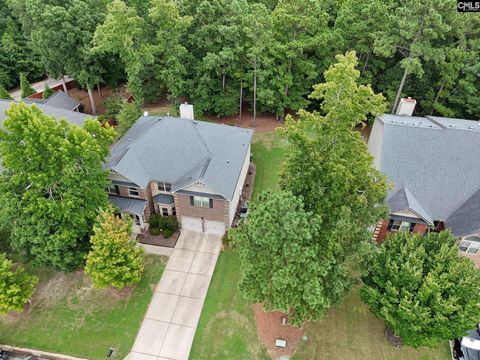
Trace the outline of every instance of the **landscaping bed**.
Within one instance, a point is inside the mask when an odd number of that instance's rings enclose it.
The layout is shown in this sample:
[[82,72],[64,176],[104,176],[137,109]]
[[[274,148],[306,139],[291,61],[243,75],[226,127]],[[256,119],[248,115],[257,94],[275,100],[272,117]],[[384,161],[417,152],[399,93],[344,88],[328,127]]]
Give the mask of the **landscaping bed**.
[[113,358],[122,359],[129,353],[156,286],[161,277],[166,263],[166,258],[147,254],[145,264],[145,269],[141,282],[134,287],[118,291],[110,289],[96,290],[92,288],[89,278],[81,271],[67,274],[51,270],[28,269],[39,277],[40,281],[28,312],[0,317],[0,344],[5,344],[93,359],[104,359],[110,346],[115,349]]

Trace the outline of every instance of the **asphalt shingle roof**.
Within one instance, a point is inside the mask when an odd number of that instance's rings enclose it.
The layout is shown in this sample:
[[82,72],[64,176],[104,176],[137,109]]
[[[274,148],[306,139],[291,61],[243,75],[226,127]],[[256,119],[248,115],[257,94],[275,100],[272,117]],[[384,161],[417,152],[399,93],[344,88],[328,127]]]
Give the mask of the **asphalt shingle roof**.
[[253,132],[249,129],[178,118],[168,117],[148,116],[141,117],[113,148],[111,155],[107,162],[108,167],[141,187],[146,187],[150,181],[158,181],[171,183],[173,192],[183,188],[196,182],[200,182],[226,199],[232,199]]
[[174,202],[174,198],[173,196],[168,194],[163,194],[161,193],[156,195],[152,198],[156,201],[155,202],[163,204],[173,204]]
[[147,203],[147,200],[129,198],[125,197],[117,196],[113,195],[109,195],[109,201],[117,207],[121,213],[125,212],[129,212],[139,216],[142,216]]
[[69,96],[62,91],[57,91],[48,98],[47,99],[25,98],[22,100],[26,103],[31,103],[42,104],[55,107],[56,108],[73,111],[81,104],[79,101]]
[[[55,117],[58,121],[59,119],[64,118],[68,121],[75,124],[81,126],[87,117],[92,117],[91,115],[85,114],[78,112],[55,107],[39,103],[35,103],[34,105],[41,109],[46,115]],[[11,103],[16,101],[10,100],[4,100],[0,99],[0,127],[2,126],[3,122],[7,117],[5,111],[9,108]]]
[[[385,114],[376,119],[378,132],[375,126],[368,144],[376,159],[376,163],[380,169],[394,184],[395,188],[389,192],[387,200],[392,207],[397,207],[395,193],[405,187],[415,201],[407,201],[421,217],[428,216],[433,220],[445,221],[455,235],[462,235],[480,229],[479,216],[474,216],[480,212],[480,196],[479,192],[480,186],[480,122],[476,121],[435,117],[416,117],[389,115]],[[380,144],[380,146],[370,146],[373,144]]]

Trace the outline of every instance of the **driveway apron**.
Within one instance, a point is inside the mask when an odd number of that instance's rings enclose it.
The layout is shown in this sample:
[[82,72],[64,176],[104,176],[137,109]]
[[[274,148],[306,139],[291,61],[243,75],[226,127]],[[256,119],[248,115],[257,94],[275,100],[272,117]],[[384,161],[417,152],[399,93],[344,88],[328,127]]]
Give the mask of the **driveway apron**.
[[210,282],[221,247],[221,239],[220,235],[205,234],[187,230],[183,230],[169,259],[165,270],[153,296],[131,352],[127,358],[131,360],[184,360],[188,359],[195,332]]

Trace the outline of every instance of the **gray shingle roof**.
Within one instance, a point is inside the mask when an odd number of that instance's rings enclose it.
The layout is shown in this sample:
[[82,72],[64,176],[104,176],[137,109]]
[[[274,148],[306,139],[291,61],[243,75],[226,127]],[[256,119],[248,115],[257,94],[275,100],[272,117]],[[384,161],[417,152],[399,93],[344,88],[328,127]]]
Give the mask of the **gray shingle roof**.
[[31,103],[42,104],[55,107],[56,108],[73,111],[81,104],[79,101],[69,96],[62,91],[57,91],[48,98],[47,99],[25,98],[22,100],[26,103]]
[[174,202],[174,198],[173,196],[168,194],[163,194],[161,193],[156,195],[152,198],[156,201],[155,202],[163,204],[173,204]]
[[387,200],[391,206],[397,207],[395,195],[400,188],[406,188],[414,200],[407,201],[420,216],[428,216],[433,220],[445,221],[454,234],[460,235],[471,230],[480,229],[480,220],[474,216],[468,218],[465,216],[460,220],[461,209],[478,213],[480,209],[480,201],[475,201],[474,197],[480,189],[480,123],[476,121],[435,117],[415,117],[386,115],[377,118],[369,142],[369,148],[375,157],[377,166],[396,186],[389,194]]
[[[92,117],[91,115],[85,114],[79,112],[67,110],[39,103],[35,103],[34,105],[41,109],[46,115],[55,117],[58,121],[60,118],[64,118],[70,122],[81,126],[87,117]],[[3,122],[6,118],[5,111],[9,108],[11,103],[15,101],[11,100],[4,100],[0,99],[0,126],[2,126]]]
[[129,212],[136,215],[142,216],[147,203],[147,200],[129,198],[125,197],[117,196],[113,195],[109,195],[109,201],[113,204],[122,212]]
[[142,187],[146,187],[150,181],[158,181],[171,183],[173,192],[198,181],[226,199],[231,199],[233,195],[251,139],[253,131],[248,129],[171,117],[165,117],[148,116],[141,117],[113,148],[111,156],[107,162],[109,168]]
[[407,188],[403,186],[395,193],[390,197],[388,203],[392,212],[392,213],[404,210],[409,209],[413,211],[428,224],[433,225],[433,220],[431,216],[426,212]]

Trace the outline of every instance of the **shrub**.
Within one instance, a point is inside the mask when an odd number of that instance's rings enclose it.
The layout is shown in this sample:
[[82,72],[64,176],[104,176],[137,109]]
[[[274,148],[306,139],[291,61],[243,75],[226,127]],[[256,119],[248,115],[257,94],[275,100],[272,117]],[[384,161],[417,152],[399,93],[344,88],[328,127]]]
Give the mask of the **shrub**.
[[163,236],[166,238],[168,238],[172,236],[174,232],[175,231],[173,231],[169,229],[165,229],[163,232]]
[[178,226],[177,220],[175,216],[162,216],[164,217],[160,217],[160,223],[159,225],[160,229],[165,230],[167,229],[173,231],[171,232],[175,232],[177,230]]
[[152,227],[159,228],[160,226],[161,218],[162,217],[158,214],[155,213],[151,215],[150,218],[149,223],[151,228]]
[[94,234],[91,238],[92,247],[87,257],[85,271],[91,278],[94,287],[99,288],[110,286],[117,288],[121,288],[138,283],[141,279],[144,267],[144,262],[143,251],[131,238],[131,223],[113,215],[111,211],[102,211],[97,218],[97,223],[94,227]]
[[150,226],[149,229],[150,234],[154,236],[156,236],[160,234],[160,228],[158,227],[154,227]]
[[36,91],[32,88],[27,79],[25,75],[26,74],[21,73],[20,76],[21,97],[22,99],[25,98],[26,98],[36,93]]
[[4,314],[10,311],[15,311],[20,312],[33,294],[36,285],[38,281],[38,278],[25,272],[23,268],[13,269],[12,261],[8,260],[5,254],[0,253],[0,314]]
[[103,104],[105,108],[105,113],[104,115],[109,119],[113,119],[117,117],[119,113],[122,108],[123,100],[121,95],[117,92],[115,92],[112,96],[104,100]]
[[43,99],[47,99],[55,93],[55,91],[53,90],[45,83],[43,92],[42,97]]
[[0,84],[0,99],[4,99],[11,100],[13,99],[8,92],[3,86],[4,85]]

